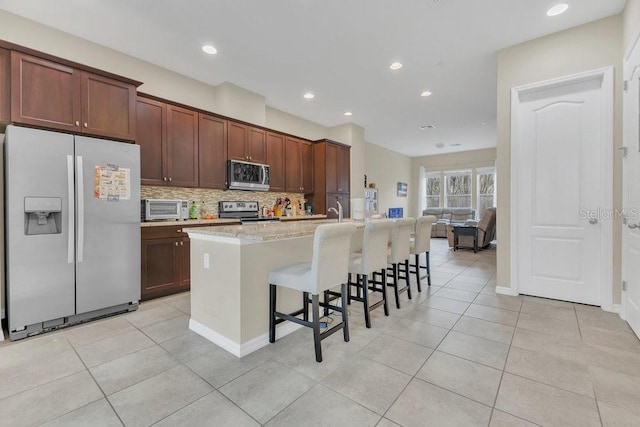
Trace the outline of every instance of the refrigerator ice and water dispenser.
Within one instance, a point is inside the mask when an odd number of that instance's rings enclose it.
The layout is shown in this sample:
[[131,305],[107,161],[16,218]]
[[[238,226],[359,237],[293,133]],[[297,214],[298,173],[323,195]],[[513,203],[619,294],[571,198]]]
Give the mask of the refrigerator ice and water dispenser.
[[25,197],[24,202],[25,235],[60,234],[62,221],[62,199],[58,197]]

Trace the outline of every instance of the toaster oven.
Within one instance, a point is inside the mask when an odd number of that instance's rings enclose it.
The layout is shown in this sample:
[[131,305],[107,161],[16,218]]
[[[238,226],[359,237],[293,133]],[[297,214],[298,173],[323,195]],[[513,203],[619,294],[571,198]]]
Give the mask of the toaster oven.
[[184,220],[188,219],[188,201],[184,200],[152,199],[145,199],[141,201],[141,216],[144,221],[163,220]]

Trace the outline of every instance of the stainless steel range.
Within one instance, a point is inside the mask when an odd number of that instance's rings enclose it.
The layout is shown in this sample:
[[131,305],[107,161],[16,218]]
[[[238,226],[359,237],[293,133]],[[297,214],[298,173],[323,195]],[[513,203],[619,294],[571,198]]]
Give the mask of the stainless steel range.
[[259,211],[259,204],[255,201],[220,201],[218,204],[218,214],[219,218],[235,218],[240,219],[243,223],[262,222],[268,222],[279,221],[279,218],[265,217],[260,216]]

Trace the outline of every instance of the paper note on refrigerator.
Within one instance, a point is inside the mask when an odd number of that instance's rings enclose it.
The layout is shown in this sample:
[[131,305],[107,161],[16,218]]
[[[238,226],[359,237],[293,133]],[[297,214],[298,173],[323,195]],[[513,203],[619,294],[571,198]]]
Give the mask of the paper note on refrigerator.
[[126,168],[120,168],[116,165],[109,164],[107,165],[96,165],[94,171],[94,199],[102,199],[110,201],[129,200],[131,196],[130,175],[130,169]]

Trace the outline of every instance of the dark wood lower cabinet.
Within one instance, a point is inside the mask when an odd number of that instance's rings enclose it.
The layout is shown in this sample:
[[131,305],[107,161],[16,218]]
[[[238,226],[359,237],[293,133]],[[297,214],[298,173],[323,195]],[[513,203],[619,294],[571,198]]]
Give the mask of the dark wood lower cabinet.
[[[158,226],[156,227],[142,227],[141,232],[141,300],[143,301],[180,292],[190,290],[190,241],[186,233],[182,232],[182,226]],[[189,227],[201,226],[190,224]]]

